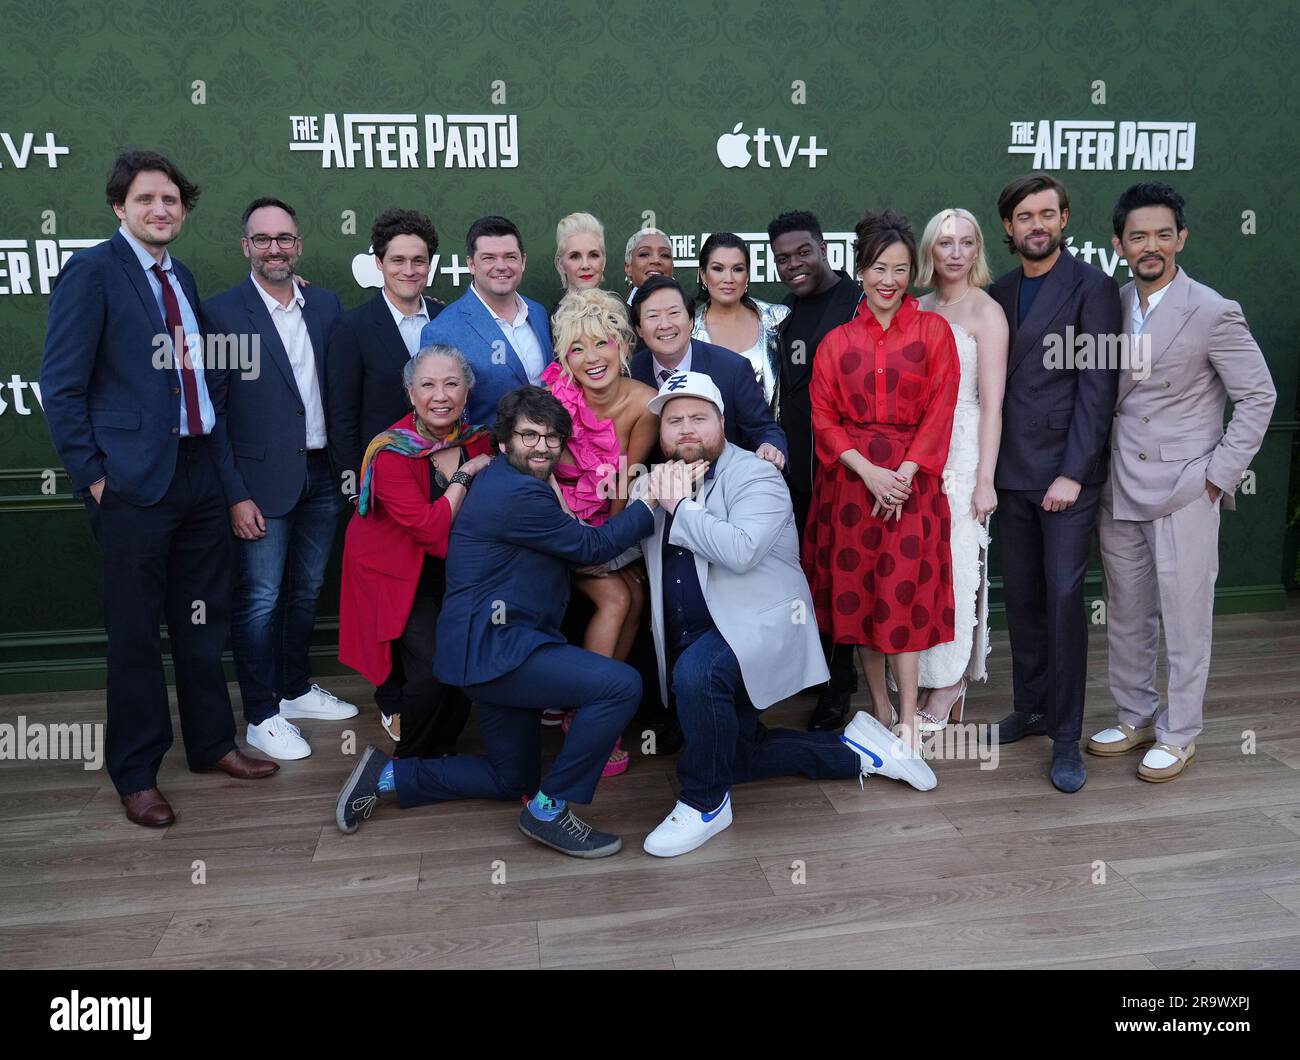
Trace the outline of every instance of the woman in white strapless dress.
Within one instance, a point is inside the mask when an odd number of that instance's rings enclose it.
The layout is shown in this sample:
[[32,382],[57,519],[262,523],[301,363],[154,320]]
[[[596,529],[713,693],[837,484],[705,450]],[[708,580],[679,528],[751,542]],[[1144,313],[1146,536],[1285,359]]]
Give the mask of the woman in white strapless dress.
[[960,721],[968,680],[986,680],[985,658],[989,650],[987,607],[987,555],[991,514],[998,505],[993,483],[1001,432],[1001,415],[1008,351],[1008,326],[1001,307],[983,290],[991,281],[978,220],[964,209],[945,209],[927,224],[919,251],[918,285],[935,288],[920,300],[920,308],[943,315],[950,323],[959,355],[961,380],[944,480],[950,508],[956,638],[920,653],[919,685],[926,690],[918,715],[921,732],[941,730],[950,718]]
[[749,296],[749,257],[747,244],[735,233],[712,233],[701,248],[699,271],[700,289],[692,332],[693,338],[735,351],[750,360],[770,411],[777,417],[779,406],[776,328],[790,312],[789,306],[764,302]]

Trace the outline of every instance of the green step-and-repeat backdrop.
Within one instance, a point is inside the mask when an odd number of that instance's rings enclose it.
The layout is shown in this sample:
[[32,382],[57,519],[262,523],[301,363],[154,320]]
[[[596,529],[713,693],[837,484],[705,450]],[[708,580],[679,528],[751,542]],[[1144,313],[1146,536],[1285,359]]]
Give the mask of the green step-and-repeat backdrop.
[[[355,307],[379,285],[366,238],[374,215],[389,204],[419,208],[432,215],[442,237],[431,293],[448,302],[465,291],[464,230],[480,214],[505,213],[522,228],[529,257],[523,291],[549,306],[560,290],[553,263],[555,221],[575,209],[593,212],[607,225],[607,286],[625,290],[620,258],[628,235],[648,223],[671,234],[678,276],[692,281],[700,244],[711,230],[733,230],[752,240],[753,293],[770,300],[784,298],[765,239],[766,222],[785,209],[813,209],[821,218],[836,262],[851,261],[851,227],[866,208],[892,207],[909,214],[919,232],[930,215],[948,205],[970,208],[984,225],[995,275],[1015,264],[1001,243],[994,200],[1007,178],[1030,169],[1048,169],[1070,188],[1070,249],[1125,282],[1130,273],[1110,248],[1110,209],[1119,192],[1137,179],[1167,179],[1188,198],[1190,237],[1181,262],[1192,275],[1240,301],[1272,368],[1279,394],[1276,414],[1237,513],[1223,519],[1220,608],[1265,609],[1281,605],[1288,560],[1285,544],[1296,389],[1297,117],[1295,64],[1300,35],[1291,3],[1247,4],[926,0],[889,4],[824,0],[712,0],[400,3],[341,0],[255,4],[142,0],[49,0],[0,6],[0,691],[88,686],[102,681],[101,568],[85,517],[51,448],[41,406],[39,370],[51,284],[70,253],[108,237],[118,225],[102,194],[109,162],[126,145],[166,152],[204,192],[172,251],[192,268],[205,298],[245,277],[238,216],[251,198],[274,194],[297,207],[303,235],[302,273]],[[332,577],[321,603],[320,656],[330,658],[338,588]]]

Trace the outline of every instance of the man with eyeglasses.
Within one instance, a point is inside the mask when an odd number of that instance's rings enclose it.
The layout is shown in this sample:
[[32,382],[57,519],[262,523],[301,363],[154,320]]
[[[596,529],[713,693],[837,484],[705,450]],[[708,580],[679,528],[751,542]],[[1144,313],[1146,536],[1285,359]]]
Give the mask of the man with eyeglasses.
[[[403,808],[463,798],[525,799],[518,827],[526,836],[571,856],[597,859],[619,851],[621,838],[596,831],[573,814],[570,803],[590,804],[609,754],[641,701],[641,679],[633,667],[567,643],[559,628],[570,594],[570,567],[606,563],[653,531],[655,497],[638,500],[600,527],[586,526],[566,512],[550,480],[573,426],[562,404],[541,387],[527,386],[510,392],[501,400],[493,437],[502,456],[479,473],[453,527],[447,556],[445,597],[438,624],[434,674],[443,683],[462,687],[475,704],[485,755],[392,760],[370,746],[336,799],[336,821],[342,832],[354,832],[385,796],[395,795]],[[577,710],[558,757],[543,778],[540,767],[541,712],[571,707]]]
[[275,198],[257,198],[243,211],[241,247],[252,268],[244,282],[204,303],[203,313],[212,348],[247,349],[251,358],[229,358],[213,372],[213,397],[225,413],[214,432],[215,452],[236,541],[237,581],[231,627],[231,639],[247,728],[247,742],[272,758],[290,760],[308,757],[312,750],[290,718],[340,720],[357,715],[357,709],[312,682],[309,651],[319,593],[344,503],[327,450],[324,367],[327,339],[342,310],[338,296],[317,285],[302,287],[293,278],[302,247],[294,208]]

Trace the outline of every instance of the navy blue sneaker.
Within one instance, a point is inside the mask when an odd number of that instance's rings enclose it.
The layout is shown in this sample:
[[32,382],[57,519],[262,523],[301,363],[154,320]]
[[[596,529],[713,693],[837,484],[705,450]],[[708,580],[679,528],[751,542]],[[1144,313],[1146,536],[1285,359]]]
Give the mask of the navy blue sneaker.
[[368,745],[341,791],[336,802],[336,822],[341,831],[348,835],[357,831],[362,820],[367,820],[380,800],[379,777],[390,761],[389,757],[373,746]]
[[521,813],[518,824],[519,830],[525,835],[545,845],[570,856],[591,859],[613,855],[621,849],[622,841],[620,837],[611,834],[598,832],[575,816],[568,806],[552,821],[539,820],[526,806]]

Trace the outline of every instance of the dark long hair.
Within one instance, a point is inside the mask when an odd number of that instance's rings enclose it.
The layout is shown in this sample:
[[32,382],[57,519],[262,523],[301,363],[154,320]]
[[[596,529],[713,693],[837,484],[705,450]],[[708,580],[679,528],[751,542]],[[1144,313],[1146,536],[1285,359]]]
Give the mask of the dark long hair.
[[[719,249],[727,248],[740,250],[745,260],[747,274],[749,270],[749,256],[747,243],[733,232],[716,232],[711,234],[702,246],[699,259],[699,269],[701,274],[706,273],[710,257]],[[697,301],[706,312],[710,300],[707,288],[700,278],[698,285]],[[756,302],[746,291],[741,298],[742,304],[761,317],[761,312]]]

